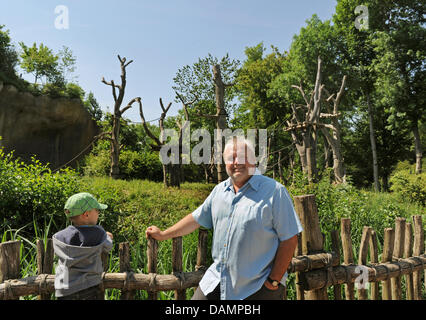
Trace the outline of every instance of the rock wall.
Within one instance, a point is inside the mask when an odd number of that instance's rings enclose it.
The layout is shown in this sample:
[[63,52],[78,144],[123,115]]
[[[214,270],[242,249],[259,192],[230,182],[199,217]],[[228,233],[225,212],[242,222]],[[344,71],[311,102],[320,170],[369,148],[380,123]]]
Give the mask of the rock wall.
[[[0,81],[0,134],[1,138],[0,145],[7,152],[15,150],[14,155],[28,161],[33,154],[43,163],[48,163],[53,170],[67,163],[90,145],[95,135],[99,133],[99,128],[79,99],[53,98],[45,96],[35,96],[27,92],[19,92],[13,85],[5,85]],[[91,150],[91,146],[79,157],[69,165],[75,165],[76,161]]]

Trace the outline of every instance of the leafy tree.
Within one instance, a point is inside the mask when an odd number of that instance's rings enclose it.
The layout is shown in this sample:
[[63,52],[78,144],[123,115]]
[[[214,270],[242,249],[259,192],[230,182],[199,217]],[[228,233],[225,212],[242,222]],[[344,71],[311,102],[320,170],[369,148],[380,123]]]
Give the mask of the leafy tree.
[[98,122],[102,120],[103,114],[102,110],[98,102],[91,91],[89,93],[84,101],[84,105],[90,114],[93,119]]
[[276,91],[271,90],[271,85],[274,79],[283,72],[283,62],[286,57],[284,53],[280,53],[277,48],[272,46],[273,52],[263,57],[265,50],[262,42],[255,46],[246,48],[245,53],[247,57],[238,73],[237,80],[237,87],[241,104],[238,109],[238,116],[231,120],[235,124],[239,124],[239,127],[247,126],[250,128],[268,128],[278,122],[289,113],[289,109],[284,99],[276,94]]
[[[347,69],[348,76],[348,85],[352,88],[358,88],[352,94],[354,101],[358,100],[358,105],[366,107],[369,120],[369,133],[372,155],[373,169],[374,187],[376,191],[380,190],[378,162],[374,115],[377,113],[375,109],[375,102],[372,97],[374,90],[375,75],[372,68],[372,64],[375,54],[370,35],[372,31],[377,29],[383,19],[383,7],[380,1],[374,0],[362,1],[364,0],[338,0],[333,20],[338,36],[344,40],[339,43],[339,54],[340,65]],[[367,29],[358,29],[355,23],[358,14],[354,10],[360,5],[365,5],[369,10],[368,25]]]
[[422,144],[419,129],[419,123],[426,120],[425,106],[426,102],[426,95],[425,91],[426,83],[426,33],[425,22],[426,2],[404,1],[393,1],[391,6],[387,7],[387,18],[381,30],[375,33],[373,39],[374,49],[377,54],[373,64],[377,73],[376,89],[379,100],[388,116],[388,127],[393,133],[404,128],[409,128],[413,134],[416,157],[416,173],[422,173]]
[[4,74],[7,78],[16,78],[15,69],[18,63],[18,55],[15,49],[11,43],[11,41],[8,30],[3,31],[4,25],[0,25],[0,72]]
[[[239,61],[230,59],[227,53],[221,60],[209,54],[206,58],[200,59],[191,66],[188,65],[179,70],[173,80],[175,84],[173,87],[177,94],[176,100],[190,107],[182,109],[182,115],[186,109],[193,128],[198,128],[202,127],[212,131],[215,128],[223,130],[228,127],[229,119],[229,115],[232,114],[236,106],[234,102],[236,95],[236,90],[234,85],[234,78],[239,65]],[[224,180],[226,175],[223,163],[216,163],[217,173],[217,178],[219,182]]]
[[73,54],[70,48],[63,46],[63,48],[58,52],[59,60],[58,70],[62,75],[63,77],[66,82],[72,81],[75,77],[71,77],[71,74],[75,71],[76,67],[76,58]]
[[236,85],[241,103],[237,109],[231,122],[234,127],[245,129],[255,128],[268,130],[268,136],[270,145],[268,161],[273,169],[273,176],[279,176],[284,181],[282,169],[283,162],[288,163],[289,158],[280,157],[280,150],[283,146],[287,147],[292,144],[288,136],[283,132],[282,127],[285,120],[289,118],[290,112],[290,107],[286,100],[273,89],[274,80],[284,72],[283,65],[287,58],[286,53],[280,53],[277,47],[271,46],[272,52],[265,55],[266,48],[260,43],[253,47],[246,47],[245,52],[246,58],[237,74]]
[[[211,120],[195,116],[199,113],[206,114],[214,114],[216,110],[215,101],[215,85],[213,81],[212,68],[215,64],[220,66],[222,76],[225,83],[234,83],[234,78],[239,65],[239,60],[231,60],[227,54],[220,59],[209,54],[204,58],[200,58],[192,65],[187,65],[180,69],[178,71],[173,79],[174,83],[173,89],[182,96],[185,102],[194,101],[189,109],[191,121],[191,126],[193,119],[196,126],[214,128]],[[228,115],[232,114],[236,106],[234,99],[237,93],[236,88],[233,86],[225,91],[224,101],[226,110]],[[175,102],[181,102],[177,96]],[[199,118],[199,122],[194,118]]]
[[38,47],[35,42],[32,47],[26,46],[22,41],[19,44],[22,50],[21,57],[21,67],[25,72],[30,73],[34,75],[34,84],[36,84],[38,80],[45,78],[45,82],[50,82],[59,76],[58,67],[58,63],[59,57],[53,53],[53,51],[41,43]]
[[21,48],[21,60],[20,67],[26,72],[34,75],[34,85],[40,80],[43,84],[43,78],[45,83],[53,84],[59,88],[64,88],[68,84],[71,73],[75,71],[76,58],[73,55],[71,50],[65,46],[56,54],[49,48],[42,43],[38,47],[35,42],[31,48],[27,46],[22,41],[19,44]]

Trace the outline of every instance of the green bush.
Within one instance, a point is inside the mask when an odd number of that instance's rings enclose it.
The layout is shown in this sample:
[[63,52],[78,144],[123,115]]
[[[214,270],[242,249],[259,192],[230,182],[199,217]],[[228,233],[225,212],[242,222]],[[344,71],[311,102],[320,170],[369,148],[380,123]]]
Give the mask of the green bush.
[[383,238],[384,228],[394,227],[396,217],[404,217],[409,221],[413,215],[417,215],[422,214],[422,207],[415,204],[410,204],[395,195],[387,193],[377,193],[358,189],[350,184],[335,185],[330,183],[330,176],[325,175],[317,184],[306,185],[288,186],[289,191],[292,196],[311,194],[315,194],[320,224],[321,232],[326,236],[325,247],[326,250],[331,250],[331,241],[330,232],[334,230],[340,230],[341,218],[351,218],[351,234],[355,256],[357,256],[363,229],[364,226],[370,226],[375,230],[379,245],[383,244]]
[[62,97],[65,95],[65,91],[63,86],[53,83],[47,83],[42,86],[41,93],[44,95],[46,95],[52,98],[57,98]]
[[422,172],[421,174],[415,174],[415,166],[408,163],[408,161],[400,162],[392,174],[389,180],[391,184],[390,190],[398,195],[402,199],[425,206],[426,202],[426,172]]
[[[149,152],[139,152],[128,150],[124,150],[120,152],[120,159],[119,163],[120,173],[123,179],[129,180],[134,179],[147,179],[153,181],[162,181],[163,172],[162,171],[162,166],[158,154]],[[102,149],[89,154],[84,160],[83,171],[85,175],[99,177],[108,176],[110,171],[110,151]]]
[[1,148],[0,154],[0,230],[3,234],[6,230],[22,229],[22,233],[31,236],[37,235],[38,231],[46,229],[49,224],[52,232],[63,228],[66,222],[63,207],[66,200],[69,196],[79,191],[78,177],[73,170],[67,169],[60,172],[54,173],[45,165],[41,164],[38,160],[33,157],[30,163],[26,164],[18,159],[13,159],[13,153],[5,154]]
[[83,89],[78,85],[74,83],[67,83],[64,91],[64,95],[71,99],[75,99],[73,98],[79,99],[83,101],[84,99],[85,93]]

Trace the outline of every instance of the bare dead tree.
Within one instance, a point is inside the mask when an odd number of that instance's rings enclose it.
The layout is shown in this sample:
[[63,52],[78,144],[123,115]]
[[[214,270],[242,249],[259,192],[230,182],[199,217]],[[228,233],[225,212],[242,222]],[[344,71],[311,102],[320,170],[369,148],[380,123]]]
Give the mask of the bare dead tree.
[[321,119],[329,119],[331,123],[327,124],[325,123],[320,125],[322,133],[331,147],[333,155],[333,167],[335,179],[335,183],[346,183],[346,175],[344,165],[344,161],[343,156],[341,150],[341,130],[340,125],[338,119],[341,114],[338,112],[338,108],[344,93],[347,76],[345,75],[342,80],[340,89],[335,98],[333,93],[332,96],[324,87],[324,90],[329,97],[326,101],[333,103],[333,109],[328,111],[330,113],[321,113],[320,116]]
[[[146,133],[154,142],[154,144],[151,144],[151,149],[154,151],[160,151],[166,143],[164,139],[165,135],[164,121],[169,110],[172,104],[171,101],[165,108],[161,97],[159,100],[162,111],[161,115],[159,119],[160,137],[156,137],[149,128],[145,119],[142,104],[139,100],[139,109],[143,127]],[[162,163],[163,171],[163,182],[165,187],[173,186],[180,187],[180,179],[179,164],[173,163],[167,163],[169,164]],[[181,150],[181,139],[179,139],[179,150]]]
[[304,90],[301,83],[299,86],[293,85],[291,87],[298,89],[302,96],[305,102],[305,105],[292,105],[293,115],[291,120],[286,122],[288,126],[284,130],[290,132],[294,143],[299,154],[303,170],[308,176],[309,183],[315,181],[317,176],[316,163],[317,130],[319,121],[322,93],[324,87],[321,83],[321,69],[322,61],[320,57],[318,57],[318,65],[316,79],[314,89],[309,99]]
[[[178,120],[176,120],[176,124],[178,125],[179,129],[179,163],[180,181],[183,182],[184,180],[183,170],[183,166],[184,162],[182,157],[183,149],[183,137],[184,133],[189,125],[190,119],[188,108],[192,105],[198,101],[198,99],[197,95],[193,95],[196,97],[191,101],[187,102],[178,92],[175,92],[177,96],[181,102],[183,107],[184,117],[184,122],[182,123]],[[186,151],[189,153],[189,150]]]
[[110,156],[111,160],[110,175],[114,180],[120,177],[119,162],[120,151],[121,147],[119,143],[120,127],[120,121],[124,112],[131,108],[135,102],[140,101],[140,97],[133,98],[125,107],[121,108],[121,107],[125,93],[126,83],[126,68],[133,60],[127,61],[125,57],[121,58],[118,54],[118,58],[120,62],[121,72],[121,84],[119,85],[112,80],[110,82],[106,81],[104,77],[102,79],[102,83],[111,86],[113,98],[114,98],[114,112],[112,116],[112,130],[109,132],[104,132],[97,136],[97,138],[109,140],[110,142]]
[[[303,171],[307,173],[309,182],[315,181],[316,177],[316,156],[317,130],[319,130],[323,135],[327,144],[331,147],[333,156],[333,168],[336,183],[346,183],[346,177],[343,156],[341,150],[341,128],[338,120],[341,114],[338,109],[345,90],[347,76],[343,77],[340,89],[336,96],[329,93],[321,82],[321,58],[318,56],[318,66],[316,80],[314,89],[309,99],[305,93],[302,86],[297,86],[293,85],[292,87],[298,89],[307,105],[292,105],[293,115],[291,120],[287,122],[288,126],[284,131],[290,131],[292,138],[300,157]],[[328,108],[328,113],[321,113],[321,101],[323,98],[322,92],[324,91],[329,97],[324,101],[333,105],[332,109]]]
[[[216,110],[216,114],[213,115],[209,114],[203,114],[198,111],[198,115],[207,118],[214,119],[216,123],[216,127],[219,133],[228,128],[227,119],[228,115],[225,108],[225,92],[226,88],[235,85],[232,83],[227,84],[223,82],[222,73],[221,75],[220,65],[217,64],[213,66],[213,81],[215,85],[215,94]],[[227,178],[224,162],[219,160],[216,164],[217,168],[217,175],[219,183],[223,181]],[[215,136],[216,143],[222,143],[222,140],[218,141]]]

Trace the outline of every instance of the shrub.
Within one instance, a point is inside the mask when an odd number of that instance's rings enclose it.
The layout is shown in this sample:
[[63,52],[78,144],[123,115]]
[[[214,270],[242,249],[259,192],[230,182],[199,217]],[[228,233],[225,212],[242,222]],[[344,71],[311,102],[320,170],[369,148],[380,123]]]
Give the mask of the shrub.
[[74,83],[68,83],[65,88],[64,95],[71,99],[75,99],[73,98],[79,99],[83,101],[84,99],[85,93],[83,89],[78,85]]
[[389,180],[391,184],[390,190],[396,193],[401,199],[415,203],[425,206],[426,202],[426,175],[425,171],[420,174],[415,174],[415,167],[409,164],[407,160],[406,162],[400,162],[392,174]]
[[63,209],[64,204],[68,197],[79,191],[78,177],[74,171],[70,169],[63,170],[60,172],[52,173],[48,166],[40,163],[34,156],[30,163],[26,164],[18,159],[13,159],[13,153],[5,154],[1,148],[0,153],[0,229],[3,233],[8,230],[13,229],[19,229],[23,228],[22,232],[29,235],[34,236],[40,230],[45,229],[47,225],[51,225],[51,231],[54,232],[64,227],[66,221]]
[[[139,152],[128,150],[123,150],[120,154],[120,159],[119,163],[120,173],[123,179],[146,179],[154,181],[162,181],[162,166],[158,154],[147,152]],[[92,153],[85,158],[85,163],[83,166],[83,171],[85,175],[99,177],[108,176],[110,171],[110,152],[107,150],[99,150]]]
[[357,189],[349,183],[348,184],[334,185],[329,182],[330,176],[324,176],[318,183],[309,185],[300,186],[288,186],[289,191],[292,196],[310,194],[315,194],[320,224],[321,232],[326,236],[325,247],[326,250],[331,250],[331,243],[330,232],[334,230],[340,230],[341,218],[351,218],[351,236],[353,244],[354,253],[357,255],[364,225],[369,226],[375,230],[379,246],[383,241],[384,228],[394,227],[396,217],[404,217],[408,220],[414,215],[422,213],[422,208],[414,204],[411,205],[392,194],[386,193],[378,193]]

